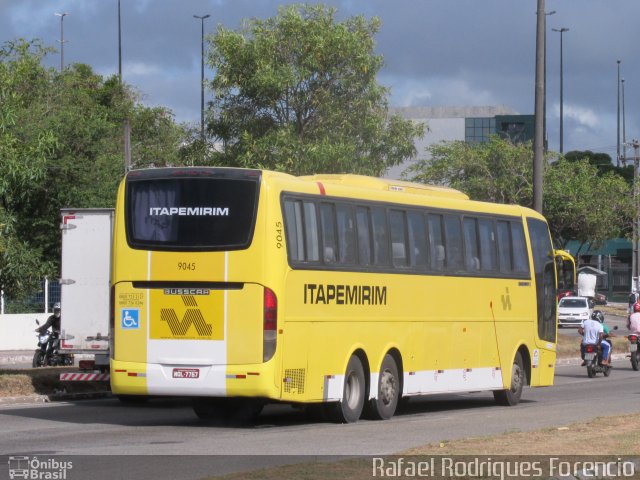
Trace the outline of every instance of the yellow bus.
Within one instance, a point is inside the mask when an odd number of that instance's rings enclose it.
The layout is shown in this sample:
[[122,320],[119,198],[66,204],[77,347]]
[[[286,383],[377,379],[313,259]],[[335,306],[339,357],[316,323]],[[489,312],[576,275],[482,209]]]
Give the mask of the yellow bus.
[[394,415],[400,397],[451,392],[491,391],[500,405],[518,404],[524,386],[548,386],[553,384],[557,327],[555,260],[548,227],[542,216],[527,208],[471,201],[465,194],[452,189],[347,174],[298,177],[270,171],[210,167],[206,168],[162,168],[129,172],[120,185],[115,212],[111,296],[111,384],[113,393],[129,400],[138,396],[191,396],[196,414],[202,418],[232,415],[244,409],[256,412],[268,401],[320,406],[336,422],[355,422],[362,416],[384,420]]
[[555,250],[557,278],[557,283],[558,299],[559,299],[565,296],[577,294],[576,287],[576,267],[574,258],[570,253],[564,250]]

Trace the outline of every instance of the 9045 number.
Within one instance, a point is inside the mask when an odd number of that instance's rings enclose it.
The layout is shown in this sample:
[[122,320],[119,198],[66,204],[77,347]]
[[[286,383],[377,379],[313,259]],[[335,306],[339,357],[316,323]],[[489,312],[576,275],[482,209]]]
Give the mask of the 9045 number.
[[188,271],[192,271],[196,270],[196,263],[194,262],[178,262],[177,267],[178,265],[178,270],[185,271],[190,270]]

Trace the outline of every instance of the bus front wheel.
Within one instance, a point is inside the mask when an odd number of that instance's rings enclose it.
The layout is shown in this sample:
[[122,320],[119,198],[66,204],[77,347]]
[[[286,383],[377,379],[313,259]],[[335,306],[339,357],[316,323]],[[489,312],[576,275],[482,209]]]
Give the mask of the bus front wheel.
[[362,413],[365,401],[366,386],[363,366],[360,360],[357,356],[353,355],[349,360],[345,374],[343,390],[342,400],[334,404],[328,406],[328,413],[330,418],[337,423],[354,423],[359,419]]
[[518,404],[520,400],[525,382],[525,375],[524,364],[520,352],[517,352],[512,366],[511,383],[511,387],[506,390],[497,390],[493,392],[495,401],[500,405],[507,406],[513,406]]
[[400,395],[400,385],[398,369],[395,359],[391,355],[387,354],[383,360],[378,378],[377,397],[370,400],[367,406],[367,413],[371,418],[384,420],[389,419],[394,415],[397,407]]

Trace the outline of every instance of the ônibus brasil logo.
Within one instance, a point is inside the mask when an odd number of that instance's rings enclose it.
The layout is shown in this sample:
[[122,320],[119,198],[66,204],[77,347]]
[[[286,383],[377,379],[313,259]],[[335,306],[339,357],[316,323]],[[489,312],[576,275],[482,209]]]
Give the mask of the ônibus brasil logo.
[[8,460],[9,470],[9,479],[16,479],[18,478],[29,479],[67,480],[67,471],[73,469],[73,462],[69,461],[61,461],[51,458],[41,460],[36,457],[31,458],[27,456],[10,456]]

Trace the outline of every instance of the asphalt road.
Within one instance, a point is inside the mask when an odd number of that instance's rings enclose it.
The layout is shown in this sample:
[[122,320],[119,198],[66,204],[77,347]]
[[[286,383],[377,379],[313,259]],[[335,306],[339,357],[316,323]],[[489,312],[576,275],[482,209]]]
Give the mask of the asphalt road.
[[[517,407],[497,407],[491,394],[440,395],[413,399],[390,421],[361,421],[355,424],[343,425],[316,422],[303,411],[280,405],[268,406],[255,424],[249,427],[203,425],[194,415],[188,401],[181,399],[155,399],[141,406],[122,405],[117,399],[109,399],[34,405],[6,405],[0,407],[0,456],[122,455],[126,457],[91,457],[93,478],[120,478],[114,471],[125,472],[121,478],[200,478],[210,475],[276,464],[300,461],[307,457],[281,457],[307,455],[321,459],[325,456],[390,454],[427,443],[513,431],[522,431],[562,425],[599,416],[640,412],[640,372],[633,372],[628,361],[618,360],[610,378],[587,379],[585,368],[574,366],[558,366],[554,388],[525,389],[522,402]],[[0,479],[5,466],[7,462],[0,462]],[[141,457],[137,455],[157,455],[152,457]]]

